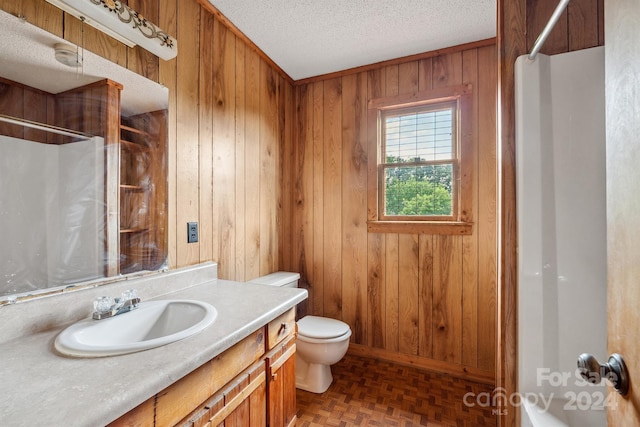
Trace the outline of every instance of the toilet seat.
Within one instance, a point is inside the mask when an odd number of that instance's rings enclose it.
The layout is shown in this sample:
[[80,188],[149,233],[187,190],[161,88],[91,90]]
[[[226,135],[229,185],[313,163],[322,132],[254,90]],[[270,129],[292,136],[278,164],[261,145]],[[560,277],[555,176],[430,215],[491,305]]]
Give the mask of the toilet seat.
[[345,338],[346,333],[350,336],[351,333],[349,325],[336,319],[308,315],[304,317],[297,322],[298,330],[298,338],[310,342],[317,340],[323,341],[338,338]]

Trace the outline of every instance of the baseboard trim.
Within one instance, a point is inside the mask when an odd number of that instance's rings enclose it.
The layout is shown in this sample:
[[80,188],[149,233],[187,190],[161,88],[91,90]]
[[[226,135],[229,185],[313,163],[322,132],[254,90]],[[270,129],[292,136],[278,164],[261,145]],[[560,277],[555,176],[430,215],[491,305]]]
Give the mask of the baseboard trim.
[[400,365],[409,366],[465,379],[489,385],[495,386],[495,374],[491,372],[485,371],[475,368],[435,360],[422,357],[409,355],[370,347],[364,345],[351,343],[348,350],[348,354],[363,357],[367,357],[383,361],[395,363]]

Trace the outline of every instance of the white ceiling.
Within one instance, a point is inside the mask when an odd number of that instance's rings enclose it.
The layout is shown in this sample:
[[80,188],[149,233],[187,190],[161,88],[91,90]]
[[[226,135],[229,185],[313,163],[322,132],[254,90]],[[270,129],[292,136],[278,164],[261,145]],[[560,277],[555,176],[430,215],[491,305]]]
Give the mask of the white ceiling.
[[293,79],[297,80],[387,60],[490,38],[496,36],[496,0],[244,0],[209,0],[211,4],[227,18]]

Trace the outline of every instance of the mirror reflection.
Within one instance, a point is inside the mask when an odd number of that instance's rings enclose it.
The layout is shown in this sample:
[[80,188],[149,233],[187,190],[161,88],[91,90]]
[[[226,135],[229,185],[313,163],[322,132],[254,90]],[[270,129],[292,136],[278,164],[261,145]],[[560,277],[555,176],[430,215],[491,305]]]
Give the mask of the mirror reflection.
[[[2,62],[0,69],[0,302],[19,296],[58,291],[73,285],[145,270],[156,270],[165,267],[167,258],[166,235],[166,158],[168,90],[162,86],[63,40],[10,14],[0,11],[0,55]],[[65,43],[65,64],[56,60],[55,45]]]

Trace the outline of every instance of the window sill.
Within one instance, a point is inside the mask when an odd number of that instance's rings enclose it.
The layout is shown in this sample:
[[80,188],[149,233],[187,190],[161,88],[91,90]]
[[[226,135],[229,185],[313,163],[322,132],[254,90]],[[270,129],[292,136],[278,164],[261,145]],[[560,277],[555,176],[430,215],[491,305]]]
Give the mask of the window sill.
[[471,235],[473,230],[473,223],[467,222],[444,221],[367,221],[367,229],[369,233],[387,233],[410,234],[428,234],[451,235]]

